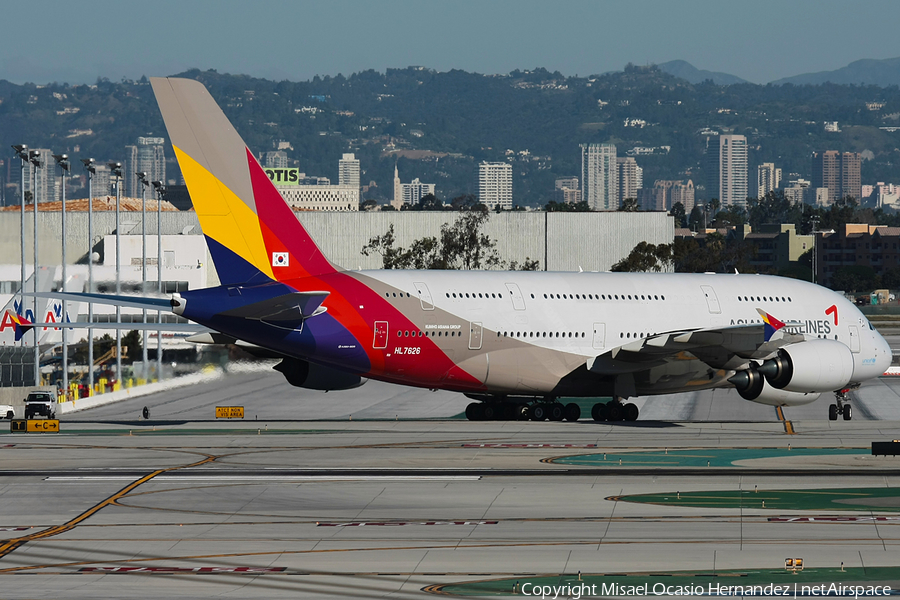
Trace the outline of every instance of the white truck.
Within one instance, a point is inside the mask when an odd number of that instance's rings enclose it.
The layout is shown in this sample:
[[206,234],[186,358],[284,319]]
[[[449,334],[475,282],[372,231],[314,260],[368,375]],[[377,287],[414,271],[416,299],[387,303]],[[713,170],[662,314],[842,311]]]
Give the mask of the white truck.
[[0,419],[4,419],[3,418],[11,420],[16,417],[14,408],[12,405],[0,404]]
[[57,398],[52,392],[46,391],[34,391],[29,393],[25,401],[25,407],[24,411],[26,419],[32,419],[39,416],[48,419],[55,419],[57,411]]

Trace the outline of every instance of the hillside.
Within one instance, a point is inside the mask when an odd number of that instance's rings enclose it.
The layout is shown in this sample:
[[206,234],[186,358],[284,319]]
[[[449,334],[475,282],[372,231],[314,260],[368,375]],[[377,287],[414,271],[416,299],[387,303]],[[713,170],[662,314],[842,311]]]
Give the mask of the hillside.
[[798,85],[819,85],[827,82],[844,85],[860,85],[867,86],[871,85],[885,87],[900,85],[900,57],[896,58],[878,60],[874,59],[866,59],[855,61],[846,66],[836,70],[802,74],[771,82],[775,85],[791,84]]
[[[623,71],[587,77],[567,77],[541,69],[491,76],[461,71],[438,72],[420,67],[319,78],[304,82],[272,81],[245,76],[193,70],[180,75],[203,81],[254,152],[270,151],[279,139],[291,144],[290,157],[303,172],[337,180],[337,164],[342,152],[355,152],[361,160],[363,185],[375,181],[367,197],[390,198],[395,160],[404,182],[416,177],[437,184],[438,197],[447,198],[476,191],[477,162],[484,160],[508,160],[514,163],[514,198],[518,204],[544,204],[550,199],[554,178],[580,174],[580,143],[614,142],[621,156],[637,147],[657,149],[654,154],[636,156],[649,186],[656,179],[693,178],[703,199],[705,131],[732,132],[749,136],[751,170],[761,162],[775,162],[785,173],[810,178],[810,152],[827,148],[871,152],[872,160],[865,161],[863,180],[900,182],[900,132],[888,132],[878,127],[900,125],[900,91],[896,88],[826,84],[810,86],[717,85],[706,80],[696,85],[654,67],[628,67]],[[144,135],[166,135],[147,80],[114,82],[102,80],[93,86],[13,84],[0,81],[0,146],[22,143],[101,161],[122,160],[125,145]],[[839,121],[841,133],[825,133],[823,121]],[[169,178],[177,177],[177,167],[170,161]]]
[[710,80],[717,85],[729,85],[749,82],[739,77],[725,73],[698,69],[688,62],[681,60],[675,60],[657,65],[659,69],[676,77],[682,78],[693,84],[697,84]]

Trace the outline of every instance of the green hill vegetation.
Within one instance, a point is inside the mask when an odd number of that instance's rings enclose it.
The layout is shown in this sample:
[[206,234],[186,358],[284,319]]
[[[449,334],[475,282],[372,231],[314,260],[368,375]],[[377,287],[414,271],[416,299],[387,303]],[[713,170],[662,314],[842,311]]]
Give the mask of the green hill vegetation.
[[[342,152],[355,152],[361,161],[363,185],[375,181],[365,197],[383,200],[392,196],[393,163],[397,162],[403,182],[418,177],[437,184],[437,196],[444,200],[477,191],[477,162],[509,160],[514,164],[514,196],[516,204],[538,206],[551,201],[554,178],[580,174],[580,143],[614,142],[620,156],[636,147],[658,148],[653,155],[637,155],[647,186],[657,179],[694,179],[698,198],[705,198],[704,153],[708,131],[748,135],[751,177],[757,164],[771,161],[784,170],[784,178],[811,177],[811,152],[826,149],[865,152],[863,183],[900,181],[900,133],[879,129],[900,125],[900,90],[896,87],[823,84],[815,86],[691,83],[655,68],[628,65],[623,71],[587,77],[569,77],[542,69],[492,76],[460,71],[439,72],[418,67],[315,78],[306,82],[275,81],[195,69],[179,75],[203,81],[254,152],[271,151],[276,140],[290,143],[289,156],[303,172],[337,180],[337,164]],[[147,80],[112,82],[104,79],[91,86],[13,84],[0,80],[0,143],[6,146],[21,143],[99,160],[123,160],[125,146],[140,136],[166,133]],[[840,133],[825,133],[824,121],[839,121]],[[168,177],[178,176],[172,161]]]

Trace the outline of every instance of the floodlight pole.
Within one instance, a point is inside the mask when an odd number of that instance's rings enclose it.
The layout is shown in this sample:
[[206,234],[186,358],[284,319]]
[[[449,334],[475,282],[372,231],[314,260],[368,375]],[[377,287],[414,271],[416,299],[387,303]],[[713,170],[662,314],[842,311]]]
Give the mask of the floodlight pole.
[[[61,221],[62,253],[62,291],[67,292],[67,256],[66,249],[67,239],[66,216],[66,181],[70,165],[67,154],[52,155],[62,172]],[[68,400],[68,326],[62,326],[62,349],[63,387],[64,393]],[[63,298],[61,320],[64,324],[68,322],[67,301]]]
[[[146,236],[146,207],[145,192],[150,183],[147,178],[147,172],[138,172],[136,173],[141,185],[141,195],[142,217],[141,223],[142,251],[141,259],[142,293],[146,293],[146,263],[147,259]],[[142,308],[142,321],[144,325],[142,332],[142,364],[144,379],[148,379],[148,353],[147,342],[148,332],[146,328],[147,318],[147,310]]]
[[[93,176],[96,171],[93,158],[80,159],[88,173],[88,193],[89,199],[88,212],[88,293],[94,293],[93,278],[93,213],[92,206],[93,202],[92,185]],[[88,301],[88,352],[89,396],[93,395],[94,387],[94,350],[93,329],[91,325],[93,322],[93,303]]]
[[[159,295],[163,293],[162,274],[162,257],[163,253],[162,249],[161,218],[161,204],[165,191],[165,187],[161,181],[154,181],[152,184],[157,195],[157,251],[158,291]],[[162,381],[162,331],[161,327],[162,317],[162,311],[158,311],[157,322],[161,326],[157,333],[157,379]]]
[[[116,198],[115,227],[116,263],[115,267],[116,279],[116,294],[121,295],[121,276],[120,272],[121,258],[120,253],[121,249],[120,244],[121,237],[120,212],[121,195],[122,163],[115,162],[108,165],[116,179]],[[121,329],[116,328],[116,349],[117,381],[121,388],[122,382],[122,361],[121,356],[122,352],[121,333]],[[116,323],[121,325],[121,305],[116,305]]]
[[[32,150],[29,153],[29,160],[33,166],[33,177],[32,194],[34,214],[33,225],[33,251],[34,257],[33,280],[33,290],[37,293],[37,273],[39,260],[38,245],[38,210],[37,187],[37,169],[42,167],[41,156],[40,151]],[[40,361],[40,353],[38,333],[38,327],[33,327],[34,343],[34,349],[33,353],[35,366],[35,373],[34,386],[41,386]],[[38,304],[36,295],[32,301],[33,310],[33,317],[37,323],[39,318],[37,308]]]
[[[21,162],[20,195],[21,202],[20,225],[20,242],[21,264],[21,279],[20,294],[22,298],[21,305],[24,309],[25,303],[26,263],[25,252],[25,189],[26,165],[29,159],[27,145],[14,145],[12,146]],[[22,344],[25,343],[23,338]]]

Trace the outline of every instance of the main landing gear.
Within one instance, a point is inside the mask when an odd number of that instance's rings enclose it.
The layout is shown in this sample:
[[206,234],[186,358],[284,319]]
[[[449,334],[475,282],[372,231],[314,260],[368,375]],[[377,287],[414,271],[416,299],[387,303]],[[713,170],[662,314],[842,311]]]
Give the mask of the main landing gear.
[[556,421],[566,420],[571,422],[578,421],[581,415],[580,407],[575,402],[564,405],[554,399],[552,399],[530,404],[518,404],[504,401],[486,402],[473,402],[468,405],[465,412],[467,419],[471,421],[489,421],[493,420],[502,421],[524,420],[541,421],[545,420]]
[[848,421],[852,419],[852,410],[849,404],[850,399],[848,393],[850,389],[843,389],[835,392],[834,391],[836,402],[837,403],[829,405],[829,420],[834,421],[838,419],[838,415],[842,415],[844,420]]
[[622,399],[617,397],[605,403],[598,403],[593,406],[591,412],[592,418],[596,421],[636,421],[639,415],[639,409],[634,403],[623,403]]

